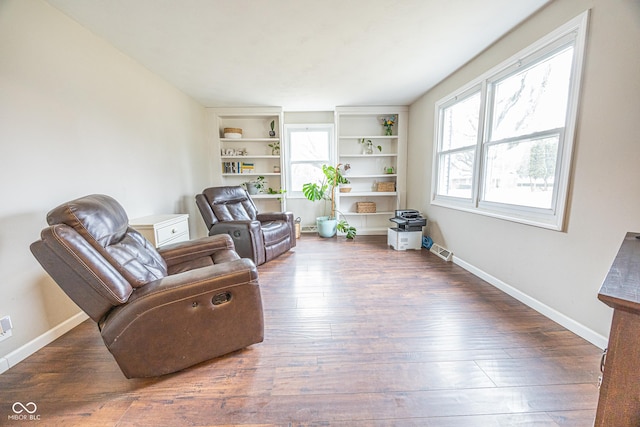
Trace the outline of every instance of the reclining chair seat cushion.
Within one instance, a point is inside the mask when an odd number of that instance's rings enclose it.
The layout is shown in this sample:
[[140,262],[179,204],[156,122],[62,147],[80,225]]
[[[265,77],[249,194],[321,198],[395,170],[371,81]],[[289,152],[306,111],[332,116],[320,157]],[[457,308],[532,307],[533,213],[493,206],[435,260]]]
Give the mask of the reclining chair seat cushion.
[[92,195],[60,205],[48,213],[47,218],[48,225],[65,224],[73,228],[83,237],[104,257],[115,266],[134,288],[164,277],[168,274],[166,263],[154,247],[138,232],[128,227],[128,217],[120,204],[110,197],[103,195]]
[[166,276],[168,272],[166,264],[159,255],[154,247],[140,234],[136,231],[132,229],[120,242],[111,245],[105,248],[107,252],[122,269],[124,275],[130,282],[134,288],[140,287],[151,281],[159,279]]
[[267,221],[261,223],[264,240],[266,246],[271,246],[279,243],[289,238],[291,233],[289,225],[284,221]]
[[232,249],[228,249],[226,250],[220,250],[216,252],[211,256],[201,257],[173,265],[168,267],[169,275],[177,274],[183,272],[210,266],[217,264],[221,264],[240,259],[239,255]]

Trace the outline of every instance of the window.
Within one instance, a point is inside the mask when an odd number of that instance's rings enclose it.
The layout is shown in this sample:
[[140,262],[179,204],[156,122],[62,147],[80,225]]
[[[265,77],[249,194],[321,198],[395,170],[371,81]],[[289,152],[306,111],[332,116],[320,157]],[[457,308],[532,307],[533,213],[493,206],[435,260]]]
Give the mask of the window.
[[323,176],[322,169],[322,164],[331,164],[333,148],[333,125],[287,125],[285,129],[288,159],[289,171],[287,175],[287,187],[291,196],[301,196],[303,184],[321,180]]
[[587,11],[550,35],[453,94],[436,103],[436,128],[432,200],[434,204],[455,208],[558,230],[562,230],[567,193],[586,29]]

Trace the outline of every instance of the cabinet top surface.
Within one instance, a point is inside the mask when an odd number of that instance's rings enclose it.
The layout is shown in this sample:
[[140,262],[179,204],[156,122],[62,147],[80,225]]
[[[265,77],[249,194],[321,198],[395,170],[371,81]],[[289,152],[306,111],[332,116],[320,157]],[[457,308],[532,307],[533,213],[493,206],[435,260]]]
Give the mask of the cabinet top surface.
[[626,235],[609,271],[599,292],[598,298],[611,307],[620,306],[636,307],[640,306],[640,239],[636,238],[640,233],[636,232],[629,232]]
[[132,219],[129,221],[130,225],[147,225],[160,224],[164,222],[173,222],[188,219],[189,215],[187,214],[156,214]]

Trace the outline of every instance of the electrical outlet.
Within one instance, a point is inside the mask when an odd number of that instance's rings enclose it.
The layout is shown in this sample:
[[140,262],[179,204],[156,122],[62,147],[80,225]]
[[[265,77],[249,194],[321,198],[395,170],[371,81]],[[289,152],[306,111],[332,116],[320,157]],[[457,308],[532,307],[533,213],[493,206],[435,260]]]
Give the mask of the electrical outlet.
[[11,330],[13,326],[11,321],[10,316],[5,316],[1,318],[0,319],[0,335],[5,333]]

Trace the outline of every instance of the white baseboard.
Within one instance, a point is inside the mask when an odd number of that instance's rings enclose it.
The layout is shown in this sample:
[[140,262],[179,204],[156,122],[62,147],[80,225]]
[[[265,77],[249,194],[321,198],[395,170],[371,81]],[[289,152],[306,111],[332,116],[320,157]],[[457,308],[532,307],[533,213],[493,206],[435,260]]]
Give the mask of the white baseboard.
[[80,312],[41,335],[15,350],[0,358],[0,374],[6,371],[10,368],[61,336],[89,318],[84,312]]
[[608,339],[565,315],[511,286],[455,256],[452,261],[456,264],[521,302],[591,343],[602,349],[606,348],[608,344]]

